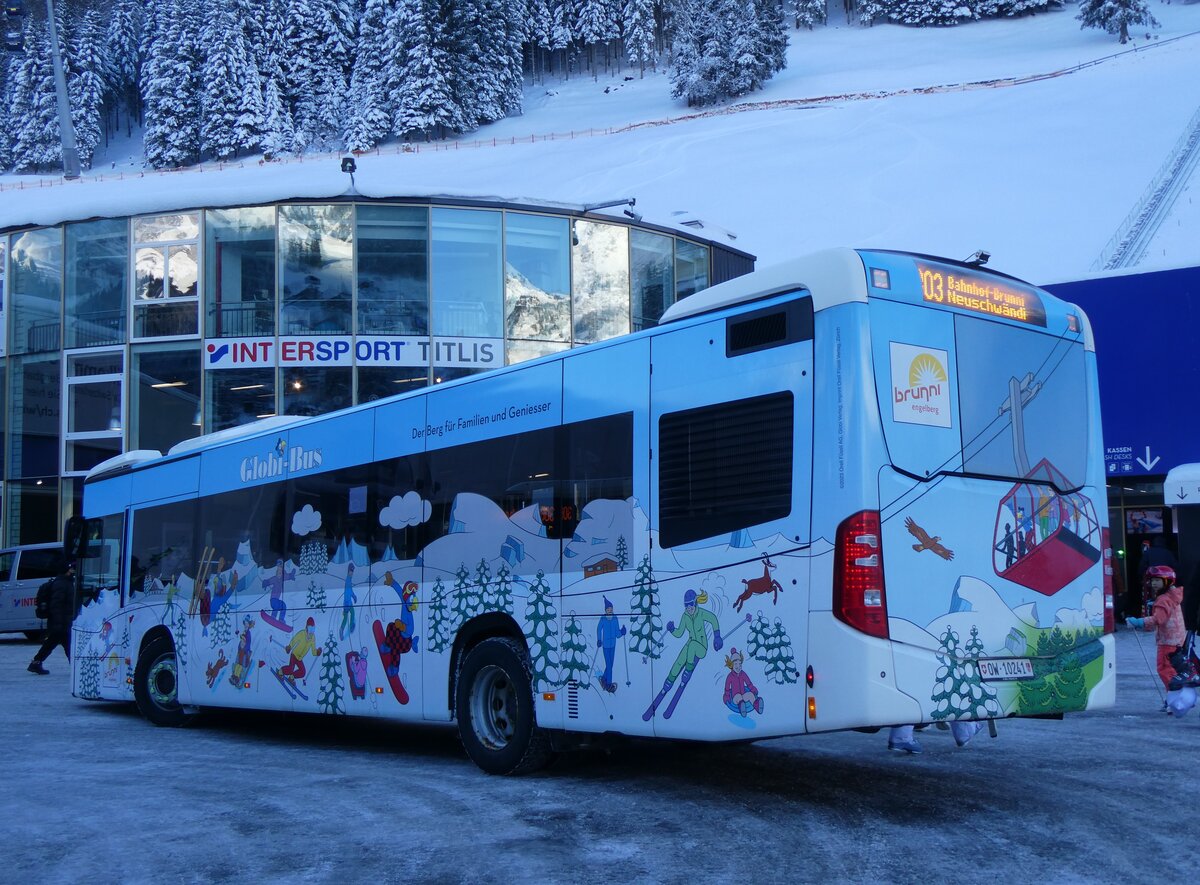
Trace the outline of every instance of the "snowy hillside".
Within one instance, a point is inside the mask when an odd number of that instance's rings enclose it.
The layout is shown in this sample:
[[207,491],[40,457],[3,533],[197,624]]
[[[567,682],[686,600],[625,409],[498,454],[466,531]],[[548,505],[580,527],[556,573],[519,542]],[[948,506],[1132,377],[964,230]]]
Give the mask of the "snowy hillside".
[[[759,266],[829,245],[884,246],[964,257],[982,247],[993,253],[992,266],[1040,282],[1085,275],[1169,158],[1200,107],[1200,4],[1152,3],[1161,27],[1123,47],[1103,32],[1080,29],[1073,7],[1025,19],[980,22],[950,29],[840,26],[791,33],[788,68],[745,99],[697,112],[672,99],[665,74],[625,72],[606,79],[577,78],[525,87],[524,114],[485,127],[456,143],[418,144],[409,152],[392,143],[359,158],[355,186],[365,196],[448,194],[577,205],[634,196],[644,220],[666,226],[692,220],[689,231],[724,240],[759,257]],[[109,147],[83,182],[59,185],[54,177],[0,176],[0,227],[189,205],[243,204],[286,196],[326,197],[350,192],[334,154],[262,165],[256,158],[200,172],[145,173],[139,143],[129,141]],[[1200,178],[1195,171],[1149,249],[1147,265],[1200,263]]]

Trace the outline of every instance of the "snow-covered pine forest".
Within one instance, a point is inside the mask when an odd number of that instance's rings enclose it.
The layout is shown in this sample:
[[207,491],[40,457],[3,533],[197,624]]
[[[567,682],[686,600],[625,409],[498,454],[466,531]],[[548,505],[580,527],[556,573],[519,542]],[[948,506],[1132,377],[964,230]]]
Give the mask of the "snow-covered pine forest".
[[[673,97],[693,107],[751,93],[784,67],[789,29],[820,27],[826,20],[826,0],[57,0],[57,27],[81,163],[89,169],[98,148],[115,135],[141,132],[147,165],[162,169],[259,153],[269,158],[309,151],[368,150],[388,140],[441,139],[520,113],[525,86],[579,77],[641,76],[647,69],[667,70]],[[0,62],[0,171],[33,172],[53,170],[62,160],[45,4],[32,2],[20,20],[22,48]],[[909,25],[950,25],[981,18],[1025,15],[1061,4],[1061,0],[843,0],[845,20],[867,26],[884,19]],[[1154,24],[1144,0],[1085,0],[1081,22],[1125,36],[1128,24]]]

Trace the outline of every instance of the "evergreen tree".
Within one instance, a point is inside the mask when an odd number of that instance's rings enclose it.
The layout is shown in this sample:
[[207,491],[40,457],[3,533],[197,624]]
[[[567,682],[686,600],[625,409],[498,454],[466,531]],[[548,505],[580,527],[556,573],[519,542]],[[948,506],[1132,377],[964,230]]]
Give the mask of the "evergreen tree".
[[0,58],[0,171],[11,170],[13,159],[12,153],[16,122],[12,114],[13,92],[13,72],[16,66]]
[[870,26],[876,21],[885,16],[887,12],[887,3],[883,0],[857,0],[855,6],[855,10],[858,16],[859,24],[866,26]]
[[248,83],[252,102],[261,100],[253,98],[258,84],[257,72],[253,70],[241,27],[237,21],[232,0],[212,0],[201,39],[206,52],[201,71],[203,85],[201,134],[203,152],[217,159],[230,159],[242,149],[253,147],[262,123],[246,117]]
[[83,168],[90,168],[103,136],[102,127],[102,111],[108,89],[109,70],[104,51],[104,33],[95,10],[89,9],[83,15],[74,31],[70,47],[68,90],[70,96],[72,119],[80,162]]
[[526,13],[525,32],[530,55],[530,69],[535,83],[544,81],[545,59],[551,50],[553,19],[548,0],[530,0],[525,5]]
[[344,715],[346,711],[344,700],[344,685],[340,650],[336,639],[331,631],[323,648],[321,659],[321,670],[317,703],[320,712],[335,715]]
[[104,39],[109,87],[114,99],[114,109],[124,108],[126,133],[131,134],[133,120],[141,116],[141,99],[138,86],[140,66],[140,39],[144,5],[136,0],[118,0],[111,7]]
[[293,110],[294,145],[297,149],[333,147],[339,140],[343,131],[342,119],[353,40],[352,18],[345,0],[288,0],[285,35],[286,51],[285,67]]
[[653,0],[627,0],[624,15],[626,25],[625,36],[625,46],[630,62],[637,65],[639,69],[639,76],[642,77],[647,66],[655,67],[657,57],[655,35],[654,5]]
[[1026,715],[1047,712],[1051,709],[1054,698],[1053,690],[1049,681],[1042,676],[1031,680],[1022,680],[1019,685],[1018,702],[1019,712]]
[[16,70],[11,113],[16,124],[13,142],[13,166],[18,171],[36,171],[62,165],[62,154],[56,97],[48,34],[43,21],[25,26],[26,51],[22,61]]
[[893,21],[908,25],[925,26],[944,26],[957,24],[975,17],[970,8],[958,0],[888,0],[886,5],[888,18]]
[[401,36],[400,49],[405,62],[398,78],[397,109],[393,132],[403,137],[418,135],[441,137],[446,130],[461,131],[467,128],[447,77],[450,62],[444,26],[440,20],[437,0],[401,0],[397,13],[396,24]]
[[447,610],[446,590],[442,579],[438,576],[432,590],[429,608],[428,625],[429,647],[432,652],[442,652],[450,648],[452,637],[451,615]]
[[144,138],[146,160],[155,168],[172,168],[192,163],[198,158],[200,141],[199,122],[200,98],[197,81],[198,72],[192,16],[186,0],[165,0],[165,6],[159,9],[155,21],[156,33],[150,38],[143,68],[143,98],[146,120]]
[[[952,628],[948,627],[941,638],[937,658],[941,665],[936,672],[936,681],[931,699],[935,707],[931,717],[935,720],[957,719],[961,718],[974,719],[993,718],[1001,713],[994,689],[982,680],[976,660],[961,657],[959,651],[959,636]],[[964,650],[968,655],[978,655],[983,649],[977,628],[973,626],[971,636]]]
[[386,138],[391,128],[392,112],[390,97],[386,90],[388,19],[393,4],[392,0],[368,0],[359,29],[358,40],[350,80],[349,106],[344,141],[350,151],[364,151],[373,148]]
[[662,646],[660,638],[662,627],[657,587],[648,554],[637,568],[631,603],[630,631],[632,648],[635,653],[640,653],[644,659],[659,659]]
[[752,624],[750,630],[750,634],[747,641],[745,651],[751,657],[760,661],[765,661],[772,629],[760,611]]
[[525,612],[526,634],[529,640],[535,691],[539,690],[539,684],[550,688],[557,683],[559,662],[557,615],[543,571],[539,569],[529,591]]
[[1101,29],[1110,34],[1118,35],[1120,44],[1128,43],[1130,26],[1160,27],[1152,14],[1147,0],[1083,0],[1077,17],[1081,24],[1081,29],[1089,27]]
[[583,635],[582,628],[572,612],[565,628],[562,646],[563,655],[562,668],[562,684],[575,680],[581,688],[591,688],[590,663],[588,656],[588,644]]
[[475,571],[473,592],[471,596],[472,616],[483,613],[487,607],[485,601],[488,594],[488,588],[491,578],[490,569],[485,558],[481,558],[480,562]]
[[799,29],[803,27],[811,30],[815,24],[823,24],[826,19],[826,6],[824,0],[791,0],[792,5],[794,28]]
[[172,630],[173,634],[178,666],[183,667],[187,667],[188,649],[189,645],[188,640],[188,634],[187,630],[188,626],[187,615],[181,611]]
[[231,613],[229,607],[222,607],[217,613],[212,616],[210,626],[210,642],[211,648],[215,649],[229,642],[233,634]]
[[621,570],[627,569],[629,560],[628,547],[625,538],[622,534],[618,538],[616,550],[616,557],[618,568]]
[[1064,659],[1054,687],[1054,693],[1059,703],[1060,709],[1064,708],[1068,710],[1081,710],[1086,707],[1087,693],[1085,678],[1077,654],[1067,654]]

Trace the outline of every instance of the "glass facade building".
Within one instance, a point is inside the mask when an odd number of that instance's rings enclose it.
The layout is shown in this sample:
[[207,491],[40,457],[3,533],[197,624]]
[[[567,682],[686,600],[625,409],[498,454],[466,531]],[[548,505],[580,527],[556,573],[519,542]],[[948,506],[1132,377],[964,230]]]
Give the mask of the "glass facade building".
[[653,326],[666,308],[682,297],[753,269],[753,257],[726,245],[655,226],[574,210],[520,204],[400,199],[373,201],[286,201],[263,205],[192,209],[79,221],[0,232],[0,389],[4,402],[1,538],[6,545],[57,540],[67,517],[78,510],[85,472],[111,456],[133,449],[165,450],[185,439],[277,414],[318,414]]

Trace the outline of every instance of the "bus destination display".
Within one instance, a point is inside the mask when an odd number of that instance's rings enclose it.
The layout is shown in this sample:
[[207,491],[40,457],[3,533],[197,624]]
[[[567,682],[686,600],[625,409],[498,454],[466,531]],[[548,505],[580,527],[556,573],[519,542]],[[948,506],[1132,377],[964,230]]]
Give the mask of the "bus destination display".
[[999,278],[967,272],[957,268],[919,263],[916,265],[920,278],[923,297],[925,301],[1040,326],[1046,326],[1045,310],[1040,297],[1030,288]]

